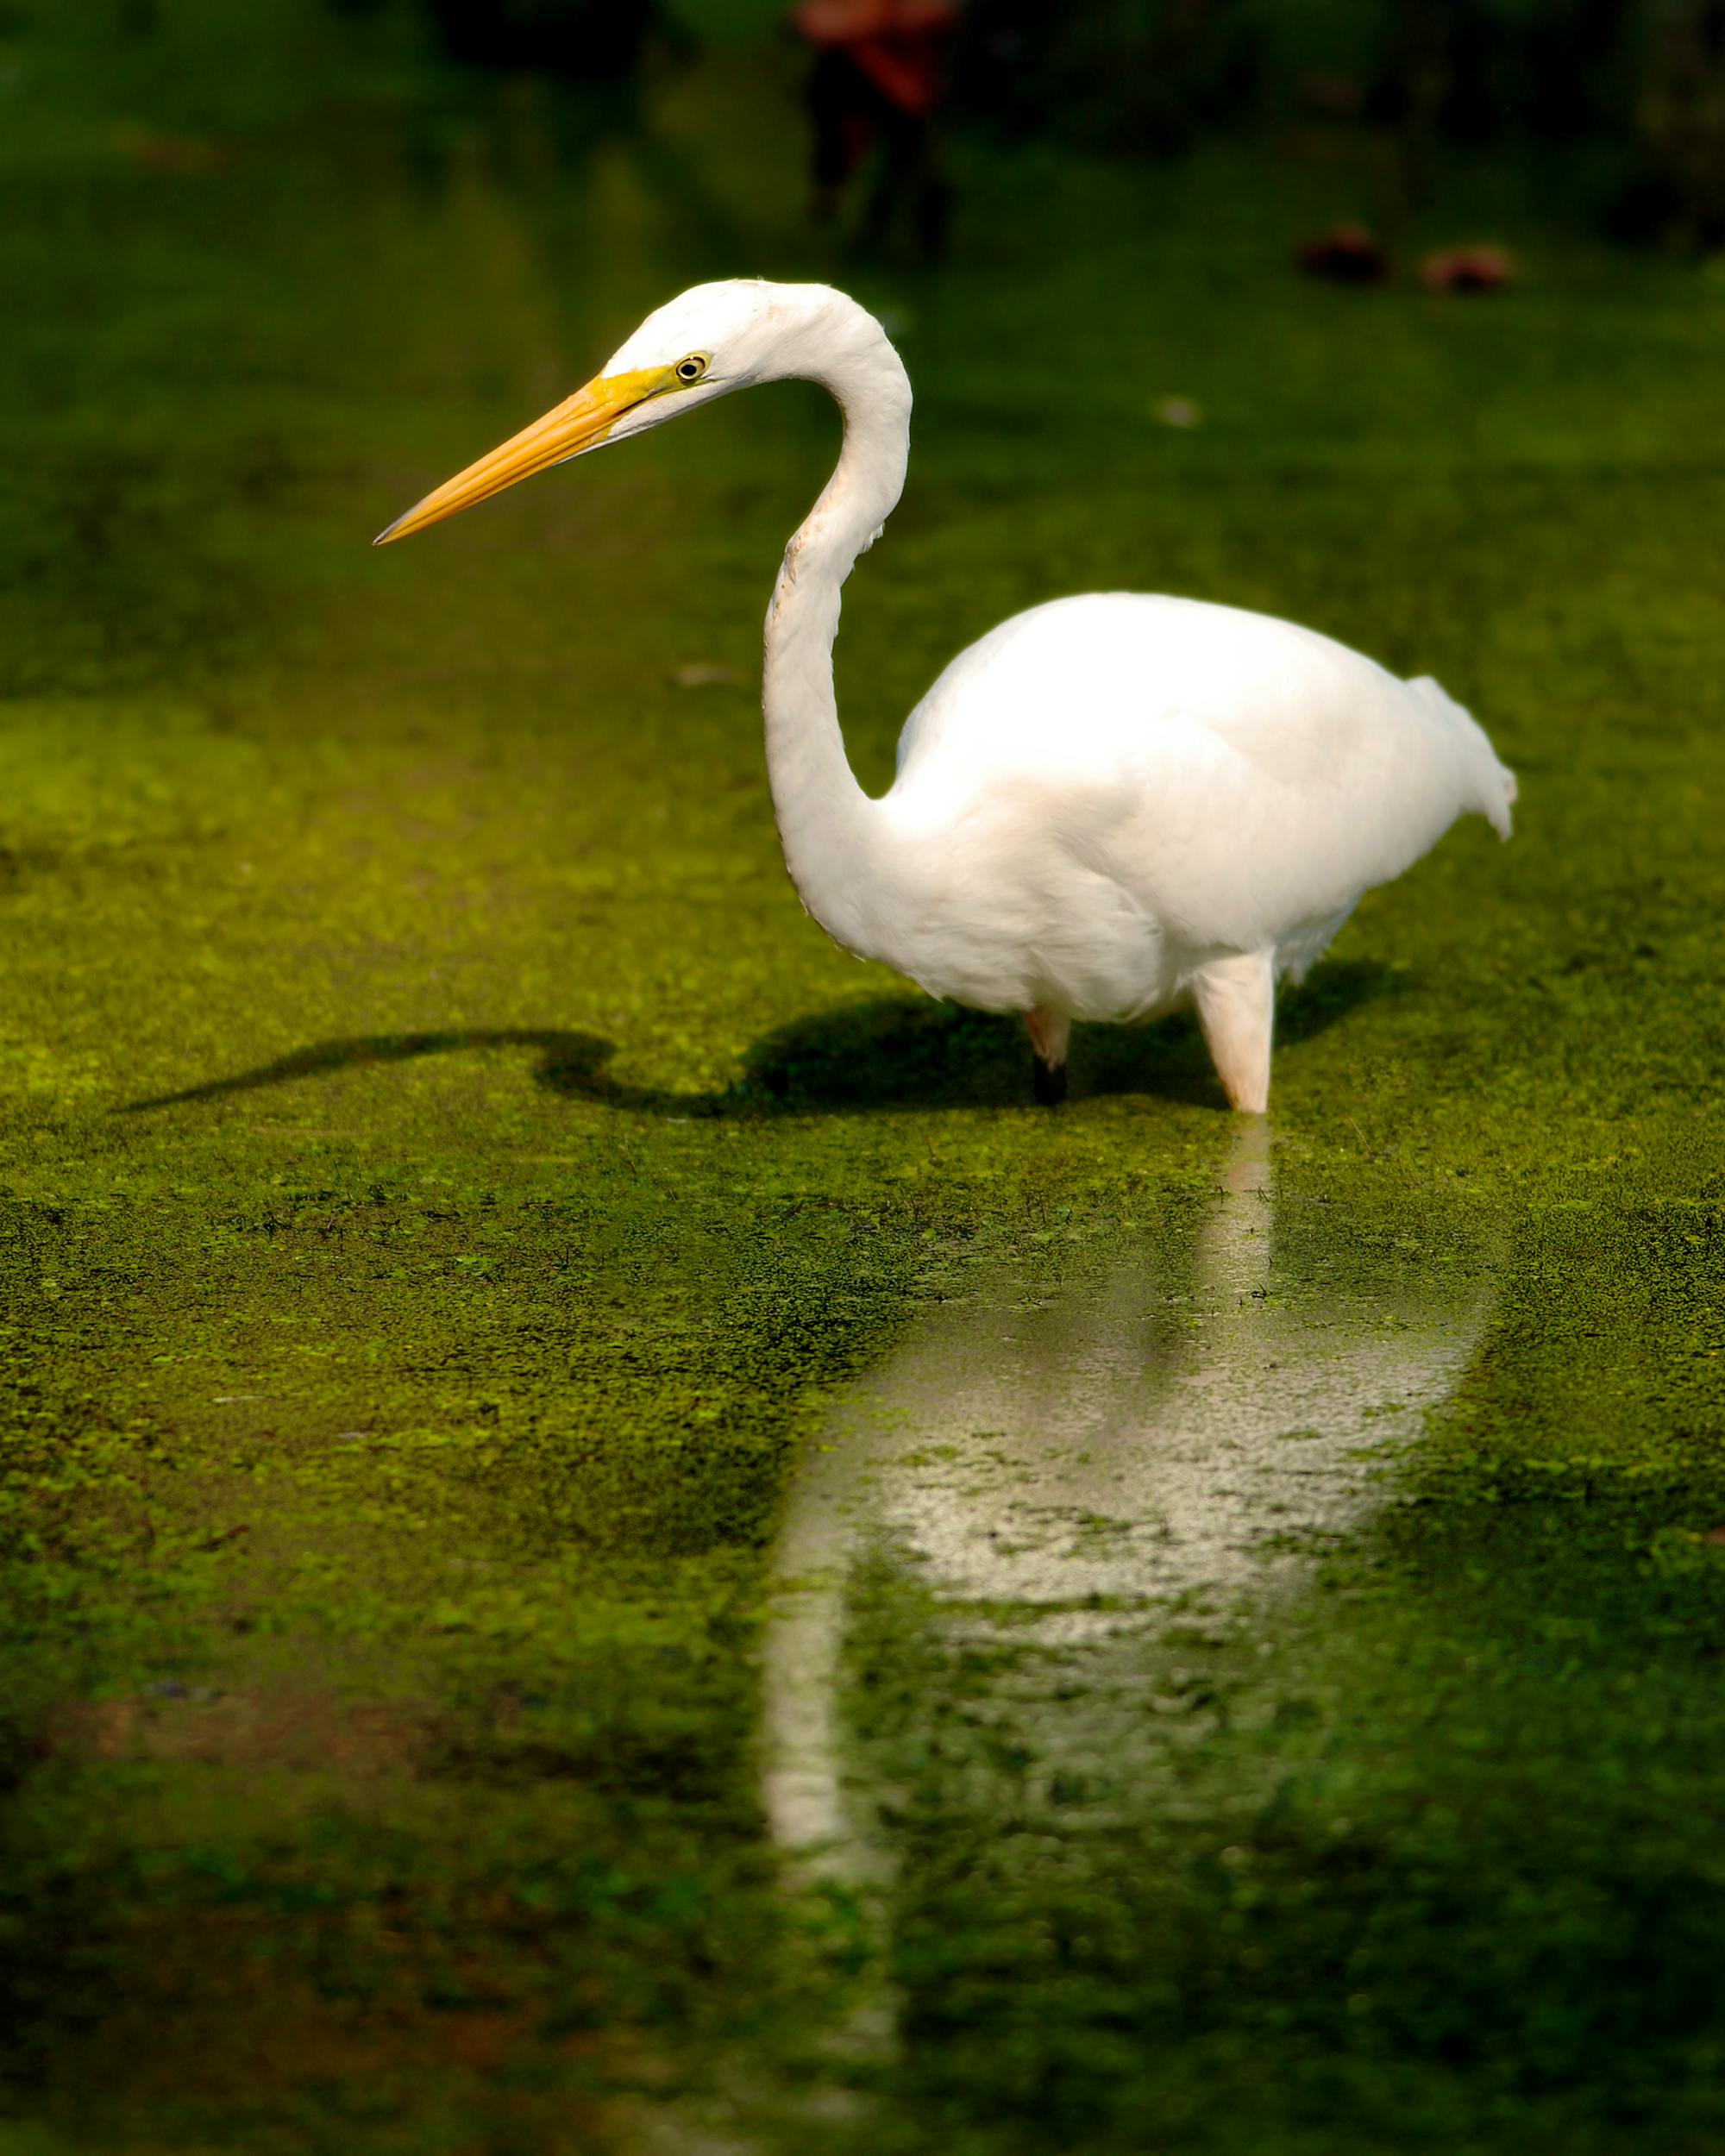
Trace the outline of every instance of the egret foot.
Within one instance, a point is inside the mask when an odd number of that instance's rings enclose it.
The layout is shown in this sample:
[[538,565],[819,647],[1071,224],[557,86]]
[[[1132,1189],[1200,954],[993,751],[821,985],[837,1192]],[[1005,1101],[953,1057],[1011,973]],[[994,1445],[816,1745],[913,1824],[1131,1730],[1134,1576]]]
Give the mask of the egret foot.
[[1259,1114],[1267,1111],[1274,1010],[1274,973],[1271,956],[1268,951],[1233,955],[1214,961],[1195,977],[1193,986],[1201,1031],[1232,1106],[1239,1112]]
[[1033,1093],[1037,1103],[1051,1106],[1061,1103],[1067,1098],[1068,1084],[1066,1061],[1071,1020],[1036,1006],[1025,1015],[1033,1054]]

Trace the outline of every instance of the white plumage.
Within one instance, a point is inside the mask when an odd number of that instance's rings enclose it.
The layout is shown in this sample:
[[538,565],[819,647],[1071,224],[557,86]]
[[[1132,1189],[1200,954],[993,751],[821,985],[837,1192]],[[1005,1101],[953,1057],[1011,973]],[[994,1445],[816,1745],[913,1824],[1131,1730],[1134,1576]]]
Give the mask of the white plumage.
[[1408,868],[1461,814],[1479,812],[1507,837],[1515,783],[1473,719],[1430,679],[1405,682],[1327,637],[1261,615],[1182,599],[1112,592],[1057,600],[1006,621],[950,662],[905,724],[894,786],[876,801],[856,786],[839,734],[831,665],[843,581],[900,498],[907,454],[911,390],[900,360],[874,318],[836,290],[749,281],[699,286],[650,316],[588,387],[423,500],[382,536],[402,537],[532,473],[753,383],[796,375],[824,383],[845,415],[844,445],[833,478],[788,547],[767,620],[763,694],[768,774],[787,863],[808,912],[847,950],[890,964],[936,995],[1027,1017],[1042,1098],[1059,1098],[1072,1020],[1137,1021],[1192,1002],[1230,1100],[1248,1112],[1267,1105],[1275,982],[1303,975],[1366,890]]

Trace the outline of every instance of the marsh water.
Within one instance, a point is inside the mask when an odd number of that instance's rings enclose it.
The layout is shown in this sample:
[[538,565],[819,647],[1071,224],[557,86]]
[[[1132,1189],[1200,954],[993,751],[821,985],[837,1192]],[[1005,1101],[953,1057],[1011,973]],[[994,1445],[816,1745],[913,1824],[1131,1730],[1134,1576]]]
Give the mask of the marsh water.
[[[0,1043],[0,2147],[7,2156],[580,2156],[667,2145],[926,2156],[1711,2155],[1725,2138],[1718,1794],[1725,1768],[1718,776],[1725,285],[1708,267],[1600,239],[1579,165],[1458,152],[1398,246],[1502,236],[1517,275],[1480,302],[1302,279],[1292,254],[1382,183],[1372,140],[1324,127],[1144,164],[978,137],[957,141],[951,258],[858,254],[806,220],[796,54],[718,7],[622,102],[440,62],[406,8],[69,3],[0,18],[0,924],[7,939]],[[1513,843],[1469,824],[1359,912],[1280,1019],[1271,1122],[1231,1120],[1189,1024],[1077,1034],[1069,1104],[1037,1110],[1018,1027],[940,1006],[827,944],[786,884],[762,771],[753,672],[773,571],[835,454],[835,420],[817,394],[765,390],[541,480],[405,548],[368,550],[390,516],[582,381],[649,307],[698,278],[757,273],[842,282],[889,323],[919,397],[906,499],[847,587],[838,699],[858,776],[884,785],[898,721],[956,649],[1016,608],[1067,589],[1174,589],[1309,622],[1475,708],[1522,782]]]
[[[950,1637],[1017,1650],[1014,1663],[1041,1664],[1035,1751],[1040,1779],[1120,1772],[1153,1679],[1138,1655],[1126,1688],[1094,1651],[1159,1642],[1171,1626],[1251,1633],[1269,1626],[1323,1550],[1359,1523],[1426,1412],[1449,1397],[1477,1347],[1490,1313],[1490,1228],[1385,1236],[1333,1204],[1280,1192],[1266,1124],[1241,1121],[1221,1152],[1215,1192],[1103,1247],[1043,1246],[924,1309],[893,1353],[842,1392],[793,1475],[774,1556],[777,1597],[762,1639],[762,1789],[766,1817],[781,1847],[865,1868],[879,1829],[846,1788],[855,1769],[842,1729],[848,1615],[865,1570],[877,1597],[896,1573]],[[1022,1695],[979,1711],[1026,1714]]]
[[841,1391],[794,1470],[773,1553],[771,1602],[761,1643],[761,1800],[791,1902],[835,1887],[859,1896],[881,1976],[847,2002],[837,2032],[855,2054],[892,2057],[900,2043],[900,2009],[889,1987],[896,1879],[893,1829],[906,1758],[938,1749],[950,1698],[906,1696],[888,1731],[870,1730],[869,1664],[913,1634],[975,1665],[963,1718],[987,1743],[969,1764],[967,1795],[1013,1836],[1076,1835],[1126,1816],[1167,1773],[1168,1722],[1216,1706],[1217,1693],[1191,1670],[1192,1651],[1264,1651],[1320,1560],[1384,1501],[1400,1455],[1463,1376],[1489,1323],[1502,1236],[1490,1220],[1424,1216],[1422,1240],[1356,1216],[1276,1171],[1269,1124],[1241,1119],[1218,1147],[1214,1190],[1098,1247],[1060,1238],[983,1269],[924,1307],[892,1353]]

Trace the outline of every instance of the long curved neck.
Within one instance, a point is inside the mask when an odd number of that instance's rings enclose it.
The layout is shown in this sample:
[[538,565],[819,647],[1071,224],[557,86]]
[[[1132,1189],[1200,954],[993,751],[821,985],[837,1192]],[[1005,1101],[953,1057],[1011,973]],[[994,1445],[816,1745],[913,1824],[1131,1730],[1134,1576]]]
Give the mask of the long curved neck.
[[871,544],[901,493],[907,460],[911,389],[903,366],[879,326],[858,307],[844,332],[795,372],[825,385],[839,404],[844,421],[844,445],[837,467],[815,506],[788,544],[766,621],[763,687],[766,753],[774,808],[789,873],[807,911],[842,944],[869,956],[880,923],[887,837],[878,806],[859,787],[848,763],[837,717],[831,652],[839,622],[842,586],[858,555]]

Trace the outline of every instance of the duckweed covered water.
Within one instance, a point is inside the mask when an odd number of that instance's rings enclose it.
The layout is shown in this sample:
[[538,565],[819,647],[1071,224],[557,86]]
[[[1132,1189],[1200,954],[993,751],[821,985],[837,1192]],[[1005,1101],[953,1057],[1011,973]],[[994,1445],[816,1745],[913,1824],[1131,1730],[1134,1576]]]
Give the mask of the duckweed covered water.
[[[848,266],[803,231],[785,60],[721,37],[622,123],[570,97],[439,73],[390,16],[174,3],[122,36],[94,3],[15,17],[3,34],[0,833],[6,985],[0,2017],[10,2152],[555,2152],[731,2142],[912,2152],[1710,2151],[1725,2132],[1721,1262],[1716,935],[1725,285],[1686,266],[1605,254],[1546,216],[1558,179],[1458,174],[1432,239],[1490,220],[1523,261],[1501,304],[1330,291],[1287,273],[1289,241],[1354,204],[1337,168],[1228,157],[1135,172],[972,154],[958,260],[944,273]],[[367,538],[427,486],[568,391],[652,304],[702,275],[837,276],[889,320],[919,395],[910,493],[849,593],[840,692],[858,773],[881,784],[899,718],[954,649],[1020,604],[1096,585],[1182,590],[1304,618],[1469,702],[1523,780],[1515,844],[1471,825],[1360,913],[1283,1025],[1268,1163],[1276,1220],[1264,1296],[1308,1297],[1328,1251],[1454,1319],[1455,1354],[1339,1514],[1289,1531],[1274,1598],[1088,1629],[1070,1667],[1003,1603],[943,1591],[901,1522],[855,1574],[833,1711],[888,1862],[869,1883],[787,1887],[760,1790],[779,1537],[838,1416],[1007,1280],[1101,1322],[1145,1250],[1189,1250],[1229,1189],[1229,1125],[1190,1028],[1079,1037],[1074,1102],[1035,1113],[1014,1031],[937,1007],[827,946],[784,882],[762,770],[751,676],[772,566],[833,454],[834,423],[813,392],[744,398],[379,557]],[[1090,1496],[1089,1593],[1120,1601],[1107,1508]],[[1167,395],[1200,405],[1195,429],[1146,417]],[[844,2038],[884,1998],[887,2039]]]

